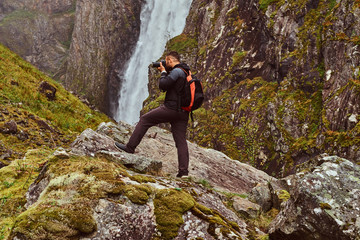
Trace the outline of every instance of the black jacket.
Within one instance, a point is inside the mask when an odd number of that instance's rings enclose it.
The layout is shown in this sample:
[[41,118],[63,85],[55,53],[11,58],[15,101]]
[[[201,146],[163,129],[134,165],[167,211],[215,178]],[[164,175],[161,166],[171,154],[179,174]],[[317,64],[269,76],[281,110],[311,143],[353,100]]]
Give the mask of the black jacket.
[[[166,107],[175,110],[180,110],[180,95],[183,91],[185,84],[186,78],[189,73],[190,69],[189,66],[184,63],[180,63],[180,64],[175,65],[173,69],[168,73],[163,72],[159,80],[159,88],[164,91],[166,91],[166,94],[164,104]],[[181,69],[184,69],[187,73],[186,75],[185,72]]]

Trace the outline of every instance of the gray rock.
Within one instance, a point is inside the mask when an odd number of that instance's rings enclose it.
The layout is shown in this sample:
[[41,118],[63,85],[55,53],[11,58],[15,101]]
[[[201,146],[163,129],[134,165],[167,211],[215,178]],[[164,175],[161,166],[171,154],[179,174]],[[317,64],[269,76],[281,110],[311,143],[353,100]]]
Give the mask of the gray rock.
[[61,159],[66,159],[70,157],[70,154],[63,148],[61,147],[57,149],[53,154],[53,156],[54,156]]
[[301,239],[318,240],[359,239],[360,233],[359,223],[360,209],[360,166],[357,165],[345,159],[334,156],[322,158],[323,163],[312,171],[307,173],[301,172],[286,179],[290,190],[290,199],[282,204],[280,213],[271,224],[269,233],[271,239]]
[[50,181],[50,177],[46,175],[46,172],[48,168],[48,164],[44,165],[39,175],[36,179],[30,186],[28,190],[25,195],[27,201],[25,205],[25,208],[28,208],[36,202],[37,202],[41,194],[48,185]]
[[261,207],[259,205],[252,202],[246,199],[236,196],[232,198],[233,202],[233,208],[239,213],[246,217],[253,218],[255,218],[259,216]]
[[134,131],[134,127],[125,123],[116,124],[112,122],[108,122],[106,123],[104,122],[100,124],[96,130],[96,132],[101,133],[99,134],[104,134],[121,143],[125,143],[129,140],[130,134]]
[[109,114],[114,113],[117,106],[119,90],[123,79],[122,72],[136,45],[140,31],[140,14],[143,1],[139,0],[106,0],[102,1],[82,0],[76,2],[76,16],[73,23],[73,30],[71,38],[71,43],[68,53],[66,68],[63,73],[63,82],[67,89],[71,90],[86,98],[100,110]]
[[272,196],[271,190],[269,188],[268,184],[259,184],[259,185],[253,188],[250,193],[248,197],[249,200],[253,202],[258,204],[263,212],[267,212],[268,211],[273,207]]
[[6,1],[0,8],[0,13],[6,23],[0,26],[0,30],[3,34],[0,37],[0,42],[5,45],[25,59],[35,65],[41,70],[53,76],[56,73],[63,67],[64,61],[68,52],[69,44],[71,38],[75,16],[73,13],[76,0],[68,0],[49,2],[42,0],[38,1],[30,0],[19,0],[17,1]]
[[102,134],[96,132],[91,129],[86,129],[71,145],[70,153],[76,155],[85,155],[90,156],[103,155],[108,159],[121,164],[125,165],[126,167],[133,168],[139,171],[144,172],[159,172],[162,167],[162,162],[155,159],[134,154],[128,154],[128,153],[119,151],[114,145],[114,140],[106,135]]
[[6,127],[0,131],[7,134],[13,134],[17,133],[18,129],[17,124],[14,120],[10,120],[10,121],[4,123],[4,127]]
[[80,155],[95,156],[96,153],[102,150],[114,152],[118,150],[116,148],[114,145],[114,141],[110,138],[105,135],[104,135],[97,133],[91,129],[85,129],[87,130],[83,131],[71,145],[71,149],[70,154]]
[[[277,180],[264,172],[241,162],[231,159],[221,152],[211,149],[207,149],[200,147],[194,143],[188,142],[190,159],[189,174],[196,181],[206,181],[213,187],[219,190],[243,194],[247,194],[255,186],[259,183],[266,183],[269,181],[276,185]],[[167,174],[176,175],[178,168],[178,161],[177,152],[172,135],[169,131],[156,127],[151,127],[136,150],[135,156],[141,156],[146,158],[155,159],[162,162],[162,171]],[[117,125],[110,123],[101,123],[97,131],[104,133],[113,138],[126,140],[122,143],[126,143],[132,131],[132,127],[125,123],[121,122]],[[124,153],[123,156],[130,156]]]
[[160,172],[162,168],[162,162],[157,160],[152,159],[142,156],[131,154],[124,152],[116,152],[100,151],[95,155],[102,155],[106,158],[110,160],[118,163],[123,165],[128,168],[132,169],[132,168],[137,170],[143,173],[151,173],[155,174]]
[[94,210],[94,217],[97,223],[97,231],[92,235],[79,239],[82,240],[90,240],[113,239],[125,239],[130,240],[147,239],[151,239],[152,235],[154,234],[156,225],[155,223],[154,208],[152,204],[138,205],[132,203],[128,201],[123,204],[119,204],[105,199],[100,199],[98,204]]

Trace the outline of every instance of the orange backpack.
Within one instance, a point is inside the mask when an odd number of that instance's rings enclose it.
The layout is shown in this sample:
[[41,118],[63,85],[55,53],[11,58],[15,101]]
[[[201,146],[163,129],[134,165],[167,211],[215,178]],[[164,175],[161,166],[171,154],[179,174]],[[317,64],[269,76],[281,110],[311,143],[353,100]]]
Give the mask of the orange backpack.
[[183,93],[181,95],[181,103],[180,105],[183,110],[190,112],[199,108],[202,104],[204,100],[204,94],[202,84],[200,80],[194,75],[193,76],[189,70],[189,74],[183,69],[181,68],[185,73],[187,76],[185,84]]

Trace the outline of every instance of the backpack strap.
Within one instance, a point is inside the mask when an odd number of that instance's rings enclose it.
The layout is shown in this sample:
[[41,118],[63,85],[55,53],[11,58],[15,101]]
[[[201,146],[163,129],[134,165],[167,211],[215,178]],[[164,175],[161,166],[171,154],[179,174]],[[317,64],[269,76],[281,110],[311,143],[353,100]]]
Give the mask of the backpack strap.
[[[188,74],[186,71],[186,70],[180,67],[177,67],[183,70],[186,75],[186,79],[190,84],[195,81],[192,78],[191,80],[188,78],[191,78],[191,73],[190,69]],[[181,105],[180,100],[181,102],[181,97],[182,96],[178,95],[178,109],[181,109]],[[190,117],[192,122],[194,122],[193,115],[193,111],[190,111]]]
[[185,72],[187,71],[180,67],[177,67],[183,70],[186,75],[186,79],[187,81],[191,83],[191,80],[189,81],[189,77],[191,77],[191,72],[189,69],[189,73]]
[[[179,91],[178,94],[177,107],[178,111],[182,110],[181,105],[181,96]],[[192,75],[191,74],[190,70],[189,73],[189,75],[186,70],[180,67],[176,67],[178,68],[182,70],[183,70],[184,74],[185,72],[186,78],[185,80],[189,81],[188,80],[187,78]]]

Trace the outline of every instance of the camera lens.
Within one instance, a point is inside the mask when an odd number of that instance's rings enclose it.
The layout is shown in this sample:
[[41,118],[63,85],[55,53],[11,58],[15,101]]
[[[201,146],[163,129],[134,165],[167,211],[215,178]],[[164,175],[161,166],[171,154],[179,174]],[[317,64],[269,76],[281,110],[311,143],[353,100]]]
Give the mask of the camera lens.
[[[156,68],[160,67],[160,62],[153,62],[152,65],[152,67]],[[163,60],[161,62],[164,68],[165,67],[166,69],[166,62],[167,61]]]

